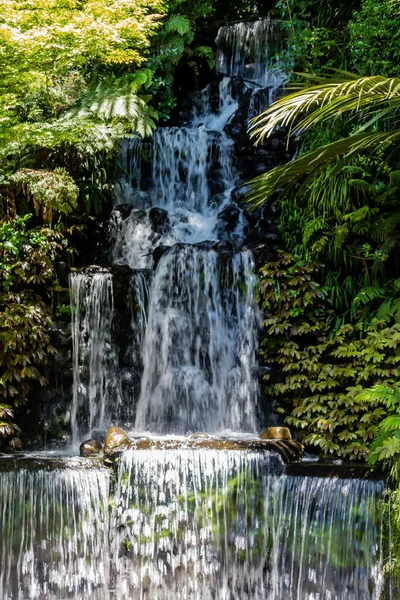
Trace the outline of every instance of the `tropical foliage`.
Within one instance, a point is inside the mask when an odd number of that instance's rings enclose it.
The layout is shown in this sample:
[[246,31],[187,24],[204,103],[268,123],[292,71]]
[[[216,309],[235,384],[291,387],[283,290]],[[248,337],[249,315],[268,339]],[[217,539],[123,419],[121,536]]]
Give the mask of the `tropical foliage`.
[[288,424],[301,431],[305,445],[319,447],[325,455],[331,454],[352,459],[361,459],[367,455],[369,446],[378,426],[383,418],[395,412],[396,406],[383,398],[362,393],[369,386],[395,387],[399,374],[400,324],[389,325],[384,321],[375,320],[370,323],[344,324],[336,328],[331,327],[334,316],[329,299],[329,288],[318,283],[321,265],[304,261],[287,253],[281,253],[277,262],[269,263],[261,270],[260,291],[264,313],[265,334],[263,338],[261,356],[272,369],[272,375],[267,376],[268,394],[280,397],[281,412],[287,415],[285,419]]
[[49,285],[53,278],[53,261],[57,253],[65,248],[66,240],[61,233],[48,227],[28,228],[30,215],[10,219],[4,219],[0,225],[0,278],[2,285],[0,292],[0,397],[0,436],[8,439],[10,445],[17,448],[21,446],[18,426],[13,422],[15,410],[26,405],[29,393],[34,382],[45,385],[46,380],[42,372],[49,355],[55,350],[51,347],[49,332],[51,321],[50,311],[42,296],[43,286]]

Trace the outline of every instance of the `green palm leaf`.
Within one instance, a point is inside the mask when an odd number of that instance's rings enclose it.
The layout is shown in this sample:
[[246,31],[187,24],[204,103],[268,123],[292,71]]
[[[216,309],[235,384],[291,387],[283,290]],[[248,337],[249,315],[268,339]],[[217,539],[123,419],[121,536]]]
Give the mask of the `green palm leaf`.
[[254,208],[262,204],[268,198],[281,188],[285,188],[287,194],[300,179],[310,179],[314,177],[325,167],[340,156],[345,160],[362,153],[375,151],[380,148],[386,151],[391,147],[400,143],[400,128],[389,132],[365,133],[356,134],[339,140],[306,153],[285,165],[279,166],[255,178],[247,183],[246,203]]
[[[316,77],[317,85],[309,87],[304,84],[299,84],[295,92],[278,100],[262,114],[252,120],[250,128],[251,137],[257,137],[257,144],[270,135],[277,126],[290,127],[290,133],[296,135],[316,124],[341,115],[346,112],[358,112],[362,110],[369,112],[383,111],[391,112],[400,107],[400,79],[377,76],[358,78],[355,74],[346,73],[340,78],[325,79]],[[381,116],[379,112],[374,119]]]

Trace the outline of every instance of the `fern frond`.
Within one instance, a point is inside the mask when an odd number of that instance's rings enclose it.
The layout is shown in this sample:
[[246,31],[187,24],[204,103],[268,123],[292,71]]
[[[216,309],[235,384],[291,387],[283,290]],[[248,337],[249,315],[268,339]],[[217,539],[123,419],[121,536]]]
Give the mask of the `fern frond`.
[[193,32],[193,28],[190,20],[187,16],[180,14],[175,14],[170,17],[167,21],[164,26],[166,33],[177,33],[180,35],[185,35]]
[[358,402],[363,403],[367,402],[372,404],[376,404],[380,403],[385,405],[389,408],[400,408],[400,389],[386,386],[382,385],[377,385],[364,390],[353,399]]
[[362,288],[353,301],[353,304],[356,308],[362,306],[366,306],[374,301],[374,300],[385,297],[385,291],[383,288],[379,288],[370,286]]

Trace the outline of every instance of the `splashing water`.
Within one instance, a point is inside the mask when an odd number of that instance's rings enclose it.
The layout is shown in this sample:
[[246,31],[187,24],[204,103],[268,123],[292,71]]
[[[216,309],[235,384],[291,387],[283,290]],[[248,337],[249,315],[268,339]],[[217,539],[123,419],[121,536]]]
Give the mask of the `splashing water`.
[[72,599],[105,600],[108,596],[108,476],[106,470],[41,470],[35,471],[20,469],[8,472],[0,472],[0,597],[5,600],[63,600]]

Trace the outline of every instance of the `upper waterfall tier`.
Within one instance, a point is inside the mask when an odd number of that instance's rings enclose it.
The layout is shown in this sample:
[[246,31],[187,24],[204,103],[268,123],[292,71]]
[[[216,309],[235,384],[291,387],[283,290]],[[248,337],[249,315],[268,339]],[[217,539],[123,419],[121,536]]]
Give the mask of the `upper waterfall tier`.
[[174,207],[181,204],[189,211],[196,211],[204,214],[210,211],[210,192],[209,177],[212,169],[214,169],[214,178],[219,180],[222,192],[234,186],[234,176],[231,155],[233,143],[223,132],[215,133],[203,127],[196,128],[160,128],[153,136],[153,168],[154,202],[156,206]]
[[[171,246],[179,242],[191,243],[195,244],[207,240],[217,240],[219,236],[218,225],[218,214],[229,199],[229,193],[236,181],[235,171],[232,164],[233,141],[223,132],[210,131],[204,127],[192,128],[188,127],[178,128],[160,128],[153,136],[152,145],[152,173],[153,189],[146,195],[147,211],[143,210],[143,195],[139,195],[139,204],[134,203],[133,207],[137,209],[118,224],[113,254],[115,261],[123,260],[133,268],[150,268],[152,264],[152,252],[155,247],[163,245]],[[149,207],[159,207],[163,210],[151,211]]]
[[227,76],[239,76],[254,87],[271,87],[275,89],[281,86],[287,76],[276,61],[276,55],[280,47],[282,34],[277,25],[270,18],[260,20],[234,23],[224,26],[219,30],[217,40],[217,71]]

